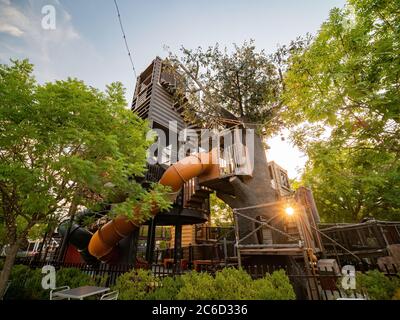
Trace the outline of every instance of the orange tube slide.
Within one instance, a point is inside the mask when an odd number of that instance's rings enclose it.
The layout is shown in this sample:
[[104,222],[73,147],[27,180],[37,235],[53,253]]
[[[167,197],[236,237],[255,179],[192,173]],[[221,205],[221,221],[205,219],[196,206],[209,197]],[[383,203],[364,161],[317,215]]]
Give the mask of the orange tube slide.
[[[93,235],[89,243],[88,248],[90,254],[103,261],[107,262],[113,257],[113,250],[119,241],[132,233],[135,229],[140,227],[140,223],[133,218],[129,218],[124,216],[119,216],[114,219],[103,226]],[[159,181],[162,185],[170,187],[172,191],[170,194],[171,201],[174,201],[185,182],[193,178],[207,174],[212,166],[212,161],[211,153],[200,153],[195,155],[191,155],[174,164],[167,169]],[[140,206],[133,208],[136,215],[140,216]],[[156,206],[152,211],[152,214],[155,215],[160,211]]]

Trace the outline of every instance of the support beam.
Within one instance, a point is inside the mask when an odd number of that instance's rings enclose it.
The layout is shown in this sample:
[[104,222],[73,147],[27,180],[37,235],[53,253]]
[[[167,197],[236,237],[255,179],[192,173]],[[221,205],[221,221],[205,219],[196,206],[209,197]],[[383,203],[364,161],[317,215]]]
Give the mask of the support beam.
[[149,264],[151,264],[153,261],[153,257],[155,245],[155,239],[156,223],[155,218],[152,218],[149,224],[148,229],[147,239],[146,252],[146,259]]
[[181,224],[177,224],[176,226],[175,224],[175,230],[174,249],[174,264],[180,263],[181,259],[182,259],[181,255],[182,239],[182,226]]

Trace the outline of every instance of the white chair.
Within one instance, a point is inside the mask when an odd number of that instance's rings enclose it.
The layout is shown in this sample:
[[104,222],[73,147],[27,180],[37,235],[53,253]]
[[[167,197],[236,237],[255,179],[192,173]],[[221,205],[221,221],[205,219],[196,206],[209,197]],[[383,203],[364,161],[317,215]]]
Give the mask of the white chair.
[[[70,287],[68,286],[61,286],[63,287],[58,287],[54,289],[53,288],[50,292],[50,300],[62,300],[67,298],[60,297],[56,295],[54,295],[54,293],[59,292],[65,291],[70,289]],[[69,297],[68,300],[70,300]]]
[[118,299],[119,291],[113,291],[102,295],[100,299],[101,300],[116,300]]

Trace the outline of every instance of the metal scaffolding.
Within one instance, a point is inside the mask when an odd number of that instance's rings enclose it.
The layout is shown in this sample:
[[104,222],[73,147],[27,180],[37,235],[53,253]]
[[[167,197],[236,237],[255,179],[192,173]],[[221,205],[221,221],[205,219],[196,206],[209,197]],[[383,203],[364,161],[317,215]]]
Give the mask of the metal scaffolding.
[[[235,246],[237,253],[239,267],[242,267],[242,255],[273,255],[296,256],[303,259],[307,274],[312,275],[317,274],[316,265],[317,259],[316,255],[322,252],[322,248],[318,246],[320,239],[314,239],[318,233],[314,232],[313,227],[309,220],[305,207],[297,201],[289,202],[293,209],[293,216],[289,217],[285,216],[284,205],[289,203],[286,201],[278,201],[276,202],[268,203],[250,207],[238,208],[233,209],[235,224]],[[272,243],[267,244],[260,241],[257,243],[251,243],[243,244],[244,241],[255,235],[263,229],[267,229],[280,235],[287,240],[282,243],[277,243],[272,238]],[[271,216],[272,215],[258,215],[265,218],[265,222],[242,212],[263,208],[267,209],[275,208],[279,212]],[[297,232],[291,233],[284,229],[272,224],[273,220],[286,219],[286,224],[291,224]],[[254,228],[245,234],[241,234],[240,229],[239,218],[254,223]],[[317,284],[309,289],[309,295],[314,297],[318,295]]]

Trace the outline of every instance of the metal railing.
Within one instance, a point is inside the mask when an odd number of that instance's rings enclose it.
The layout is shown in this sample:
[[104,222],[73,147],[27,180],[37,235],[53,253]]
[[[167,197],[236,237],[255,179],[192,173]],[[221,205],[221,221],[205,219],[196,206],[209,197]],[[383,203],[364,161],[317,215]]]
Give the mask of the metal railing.
[[234,227],[212,227],[199,225],[195,225],[195,238],[196,242],[201,241],[210,241],[216,240],[214,241],[219,241],[225,238],[229,241],[235,241]]
[[[208,193],[210,190],[208,187],[200,186],[198,182],[198,178],[193,178],[186,182],[185,182],[182,193],[183,197],[183,206],[189,208],[193,208],[196,210],[200,210],[208,214],[210,213],[209,198]],[[198,195],[197,206],[191,203],[196,195]],[[200,195],[201,191],[206,193],[204,195]]]
[[149,182],[158,182],[161,178],[165,171],[166,170],[159,165],[157,164],[152,165],[147,163],[146,167],[147,171],[146,171],[144,179]]

